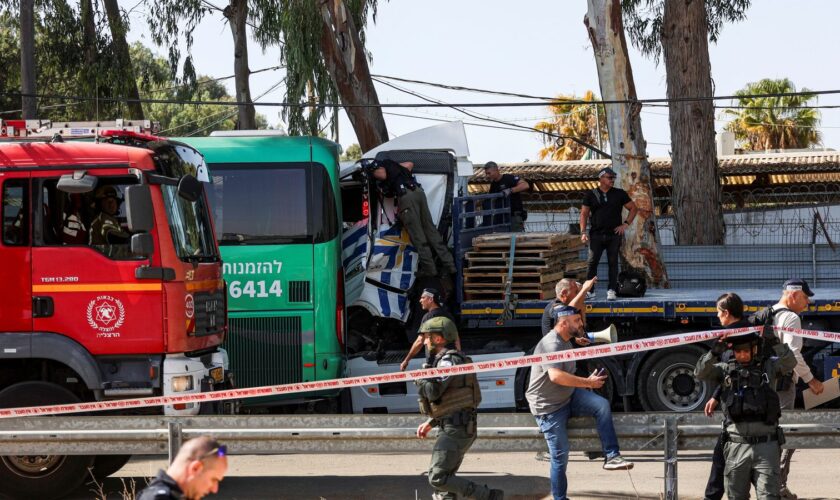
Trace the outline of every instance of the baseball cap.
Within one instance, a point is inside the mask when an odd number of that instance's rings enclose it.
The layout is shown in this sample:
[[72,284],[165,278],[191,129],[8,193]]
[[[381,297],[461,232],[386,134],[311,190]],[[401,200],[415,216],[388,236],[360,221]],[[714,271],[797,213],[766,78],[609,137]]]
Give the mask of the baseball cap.
[[442,299],[440,293],[437,289],[428,287],[430,288],[424,288],[420,296],[427,296],[433,299],[436,304],[441,305]]
[[448,342],[455,342],[458,338],[458,333],[457,328],[453,322],[448,318],[443,316],[439,316],[426,321],[420,326],[419,333],[440,333],[443,338]]
[[616,172],[612,169],[610,167],[606,167],[599,171],[598,178],[608,175],[613,177],[617,176]]
[[565,305],[558,305],[553,308],[551,313],[554,320],[558,320],[560,317],[576,315],[580,313],[580,310],[574,307]]
[[488,161],[490,162],[485,163],[483,168],[485,169],[494,168],[498,168],[498,167],[497,163],[493,161]]
[[793,278],[786,281],[783,286],[783,290],[788,291],[796,291],[800,290],[804,292],[808,297],[814,297],[814,292],[810,288],[808,284],[804,279],[797,278]]

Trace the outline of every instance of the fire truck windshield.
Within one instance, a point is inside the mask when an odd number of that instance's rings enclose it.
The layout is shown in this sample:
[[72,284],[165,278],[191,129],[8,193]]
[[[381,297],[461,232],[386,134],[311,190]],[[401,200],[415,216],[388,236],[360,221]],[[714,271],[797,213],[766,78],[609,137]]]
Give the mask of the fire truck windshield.
[[177,186],[161,185],[172,237],[178,257],[182,260],[189,261],[219,261],[219,256],[214,243],[212,229],[204,195],[194,202],[190,202],[178,195]]

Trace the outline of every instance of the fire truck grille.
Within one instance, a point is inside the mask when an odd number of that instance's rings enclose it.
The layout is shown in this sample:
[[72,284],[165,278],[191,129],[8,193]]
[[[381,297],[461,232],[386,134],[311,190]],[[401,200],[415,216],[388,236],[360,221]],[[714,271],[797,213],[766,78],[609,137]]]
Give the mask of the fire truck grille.
[[253,387],[298,382],[302,381],[302,363],[301,318],[297,316],[281,317],[229,318],[229,334],[224,345],[230,356],[230,364],[238,387]]
[[224,289],[211,292],[200,292],[194,294],[195,336],[202,336],[222,333],[225,323],[225,299],[223,294],[226,293]]

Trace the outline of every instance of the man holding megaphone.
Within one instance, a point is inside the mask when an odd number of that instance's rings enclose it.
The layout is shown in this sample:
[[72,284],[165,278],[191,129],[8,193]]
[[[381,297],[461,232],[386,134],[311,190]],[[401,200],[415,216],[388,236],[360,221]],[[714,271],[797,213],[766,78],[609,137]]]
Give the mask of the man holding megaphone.
[[[529,385],[526,395],[530,409],[548,445],[551,466],[550,473],[552,494],[555,499],[566,499],[567,486],[566,471],[570,447],[566,427],[569,418],[573,416],[591,416],[595,419],[605,458],[604,469],[611,470],[630,469],[634,464],[624,459],[620,453],[609,402],[601,396],[585,389],[596,389],[602,387],[608,376],[603,372],[594,372],[588,377],[575,376],[576,366],[575,360],[556,363],[532,366]],[[571,339],[585,335],[579,309],[561,304],[553,309],[555,324],[553,330],[546,334],[535,348],[534,355],[572,349]]]

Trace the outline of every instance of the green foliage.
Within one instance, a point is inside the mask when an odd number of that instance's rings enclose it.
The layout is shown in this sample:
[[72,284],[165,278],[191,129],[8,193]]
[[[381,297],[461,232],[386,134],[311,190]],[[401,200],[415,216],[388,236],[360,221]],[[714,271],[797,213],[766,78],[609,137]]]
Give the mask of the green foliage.
[[[574,141],[558,139],[554,136],[575,137],[589,144],[595,144],[600,148],[598,141],[598,126],[600,125],[601,142],[608,141],[606,114],[603,104],[596,104],[599,100],[592,91],[587,91],[582,99],[575,96],[558,96],[557,100],[549,105],[549,109],[554,116],[550,120],[538,122],[534,128],[541,132],[540,136],[546,146],[540,150],[538,155],[540,160],[547,158],[558,161],[575,160],[583,159],[591,150]],[[580,100],[592,102],[594,104],[566,104],[570,100],[575,101]],[[597,114],[594,106],[598,107]]]
[[805,88],[801,89],[802,95],[788,96],[750,97],[756,95],[766,95],[792,93],[798,92],[795,86],[789,79],[765,79],[750,83],[736,93],[740,97],[737,102],[743,109],[726,109],[725,114],[734,118],[726,125],[726,130],[732,131],[745,149],[754,150],[807,148],[821,143],[821,135],[817,130],[820,120],[820,112],[816,109],[806,106],[818,97]]
[[363,151],[358,143],[354,143],[349,146],[339,160],[344,161],[357,161],[361,159]]
[[[264,49],[273,46],[279,46],[282,60],[287,72],[285,101],[313,105],[284,108],[282,117],[288,124],[290,135],[319,135],[319,124],[328,111],[325,107],[313,106],[319,102],[339,102],[339,96],[325,65],[321,50],[321,39],[324,34],[324,24],[316,0],[252,0],[252,23],[258,27],[254,32],[254,37]],[[363,45],[365,39],[364,32],[369,12],[375,20],[377,0],[345,0],[345,5],[359,31],[359,35]],[[333,113],[329,118],[332,131],[337,127],[337,113]]]
[[[658,62],[662,52],[661,37],[664,6],[665,0],[621,0],[622,14],[626,32],[630,37],[631,43],[645,55],[653,57],[654,61]],[[716,42],[725,23],[741,21],[747,18],[745,14],[752,0],[705,0],[709,41]]]

